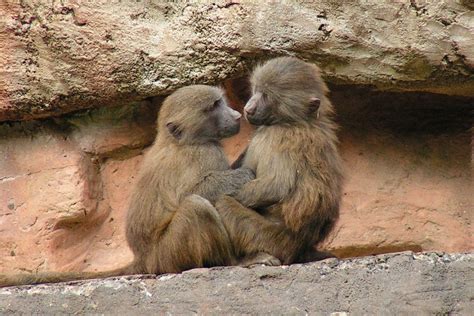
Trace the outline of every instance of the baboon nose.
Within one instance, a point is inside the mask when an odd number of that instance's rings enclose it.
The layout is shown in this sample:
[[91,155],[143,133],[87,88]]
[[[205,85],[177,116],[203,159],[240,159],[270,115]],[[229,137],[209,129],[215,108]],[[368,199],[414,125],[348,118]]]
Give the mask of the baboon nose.
[[239,120],[241,117],[242,116],[239,112],[235,111],[231,114],[233,114],[233,118],[236,120]]
[[244,108],[245,114],[247,115],[251,115],[255,113],[256,108],[254,107],[247,107],[249,108]]

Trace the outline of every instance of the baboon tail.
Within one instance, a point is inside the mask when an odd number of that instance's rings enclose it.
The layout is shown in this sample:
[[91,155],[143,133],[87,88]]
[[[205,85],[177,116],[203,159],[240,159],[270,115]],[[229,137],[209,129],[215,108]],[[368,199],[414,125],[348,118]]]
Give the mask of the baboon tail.
[[2,287],[26,285],[66,282],[71,281],[93,279],[112,277],[114,276],[131,275],[137,273],[135,267],[135,263],[128,264],[130,265],[113,270],[98,272],[44,272],[33,274],[0,275],[0,288]]

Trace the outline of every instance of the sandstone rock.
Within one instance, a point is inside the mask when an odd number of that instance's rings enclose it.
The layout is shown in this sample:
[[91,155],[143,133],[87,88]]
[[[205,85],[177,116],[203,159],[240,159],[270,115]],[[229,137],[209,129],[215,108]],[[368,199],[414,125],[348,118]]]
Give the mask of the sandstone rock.
[[125,160],[108,160],[100,168],[101,186],[101,197],[98,203],[98,211],[96,216],[89,216],[85,222],[67,226],[54,232],[54,237],[50,244],[55,251],[51,258],[55,264],[55,271],[100,271],[118,268],[132,261],[133,257],[125,238],[125,220],[129,202],[129,198],[142,157],[142,154]]
[[[244,151],[251,139],[255,128],[246,120],[242,118],[241,123],[241,127],[239,133],[232,137],[222,140],[222,144],[225,152],[228,158],[231,163],[237,159]],[[247,100],[249,99],[250,95],[248,77],[243,77],[232,80],[228,80],[224,82],[224,86],[229,106],[243,114],[243,109]]]
[[192,83],[213,83],[242,74],[256,61],[274,55],[290,54],[318,62],[330,83],[367,84],[383,89],[428,91],[453,95],[473,96],[474,38],[473,12],[462,2],[453,0],[443,1],[390,1],[336,2],[328,0],[315,2],[276,2],[270,5],[265,1],[218,1],[206,3],[131,1],[23,1],[5,0],[0,5],[0,95],[0,120],[19,120],[50,116],[85,108],[125,103],[171,92],[178,87]]
[[[473,250],[474,242],[471,229],[472,213],[472,189],[469,165],[469,135],[460,135],[450,138],[442,137],[407,139],[395,139],[395,137],[377,137],[351,132],[351,135],[342,135],[341,150],[346,163],[351,169],[346,175],[343,204],[341,208],[341,217],[334,232],[323,247],[343,257],[407,250],[417,251],[442,249],[448,251],[466,251]],[[440,157],[437,152],[441,147],[446,156]],[[412,152],[423,151],[424,159]]]
[[[403,250],[425,251],[441,249],[452,252],[473,250],[472,219],[473,202],[472,193],[471,124],[468,112],[472,109],[471,99],[454,99],[437,95],[369,93],[358,89],[335,88],[332,94],[333,101],[336,105],[341,126],[340,137],[340,148],[346,169],[346,179],[340,221],[324,247],[343,257]],[[446,103],[452,107],[452,111],[444,111]]]
[[50,245],[51,234],[59,220],[80,222],[97,211],[97,199],[100,193],[96,185],[97,181],[92,161],[70,142],[65,139],[62,133],[50,128],[36,124],[25,125],[18,123],[13,126],[2,126],[0,133],[0,235],[0,270],[13,271],[19,268],[28,271],[36,271],[40,269],[56,269],[51,260]]
[[116,157],[124,154],[129,155],[139,149],[152,143],[156,134],[156,112],[160,102],[155,101],[153,102],[144,102],[127,106],[101,109],[93,112],[93,114],[86,112],[75,115],[67,120],[67,123],[73,126],[73,130],[70,137],[79,144],[80,149],[86,153],[104,158],[112,156]]
[[26,286],[0,289],[0,314],[105,314],[109,315],[126,314],[242,314],[303,315],[312,314],[333,315],[388,314],[392,315],[405,314],[427,315],[442,314],[471,315],[474,307],[472,300],[472,289],[474,282],[472,274],[474,254],[455,254],[433,253],[415,254],[407,252],[396,254],[337,261],[333,259],[311,264],[276,267],[257,266],[250,269],[235,267],[191,270],[181,274],[171,274],[159,276],[136,276],[52,285]]
[[156,108],[146,105],[102,111],[71,116],[64,120],[24,123],[2,124],[0,132],[0,232],[2,237],[0,241],[0,272],[7,273],[22,271],[33,272],[39,270],[68,271],[94,270],[118,267],[132,258],[124,237],[124,215],[128,206],[128,198],[141,158],[140,152],[142,147],[150,144],[155,135]]

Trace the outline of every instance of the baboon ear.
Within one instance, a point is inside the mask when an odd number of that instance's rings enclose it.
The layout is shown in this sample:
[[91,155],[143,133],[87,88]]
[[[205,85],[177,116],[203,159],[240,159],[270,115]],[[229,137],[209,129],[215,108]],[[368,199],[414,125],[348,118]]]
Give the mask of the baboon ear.
[[178,140],[181,138],[182,134],[181,130],[180,130],[178,125],[172,122],[168,122],[166,125],[167,128],[169,132],[172,136]]
[[317,113],[317,117],[319,117],[319,109],[321,101],[320,99],[316,97],[312,97],[310,100],[309,105],[309,109],[310,113]]

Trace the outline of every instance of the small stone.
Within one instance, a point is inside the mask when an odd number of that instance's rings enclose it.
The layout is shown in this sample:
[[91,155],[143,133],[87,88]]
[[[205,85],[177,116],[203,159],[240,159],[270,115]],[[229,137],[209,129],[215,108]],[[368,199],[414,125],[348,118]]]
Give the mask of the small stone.
[[14,202],[9,202],[7,205],[8,209],[13,210],[15,209],[15,205]]

